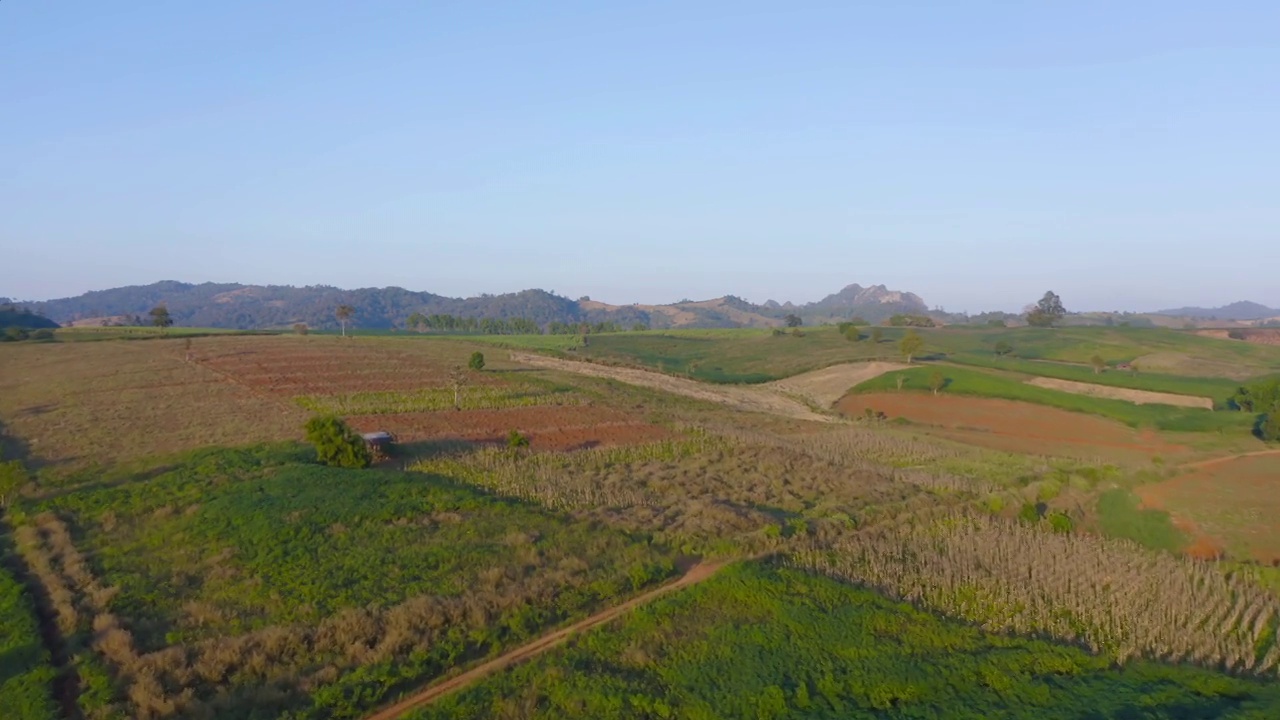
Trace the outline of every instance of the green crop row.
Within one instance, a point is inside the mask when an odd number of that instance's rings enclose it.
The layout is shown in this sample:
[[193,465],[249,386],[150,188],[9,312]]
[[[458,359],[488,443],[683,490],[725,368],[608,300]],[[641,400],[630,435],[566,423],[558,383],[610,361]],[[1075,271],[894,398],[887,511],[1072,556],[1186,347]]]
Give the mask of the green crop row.
[[[450,410],[455,408],[455,396],[453,388],[425,388],[413,391],[385,391],[353,393],[340,395],[313,395],[296,397],[295,402],[303,408],[317,413],[347,415],[391,414]],[[567,405],[580,404],[583,399],[569,391],[549,391],[533,384],[513,387],[472,386],[460,388],[457,394],[457,407],[468,410],[477,409],[501,409],[548,405]]]

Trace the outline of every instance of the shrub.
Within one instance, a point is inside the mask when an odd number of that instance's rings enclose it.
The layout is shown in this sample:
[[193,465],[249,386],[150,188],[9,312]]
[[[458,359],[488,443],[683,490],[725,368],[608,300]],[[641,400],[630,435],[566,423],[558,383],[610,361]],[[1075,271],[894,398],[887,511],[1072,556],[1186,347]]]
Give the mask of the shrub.
[[309,326],[305,323],[297,323],[292,326],[293,332],[298,335],[307,335],[309,331]]
[[1257,433],[1260,438],[1267,442],[1280,442],[1280,405],[1270,412],[1263,415],[1259,418]]
[[372,456],[362,437],[356,433],[340,418],[333,416],[317,416],[308,421],[305,427],[306,439],[315,446],[317,453],[317,460],[323,464],[337,467],[352,468],[366,468],[372,463]]
[[1049,514],[1047,519],[1051,528],[1054,532],[1065,533],[1070,533],[1073,529],[1073,522],[1071,518],[1063,512],[1057,511]]
[[515,449],[529,446],[530,442],[528,438],[517,430],[512,429],[507,436],[507,446],[510,448]]
[[471,370],[480,371],[485,367],[485,359],[483,353],[479,351],[474,351],[469,358],[468,366]]
[[1018,514],[1018,519],[1026,523],[1033,524],[1039,522],[1041,515],[1039,507],[1035,504],[1027,502],[1023,504]]

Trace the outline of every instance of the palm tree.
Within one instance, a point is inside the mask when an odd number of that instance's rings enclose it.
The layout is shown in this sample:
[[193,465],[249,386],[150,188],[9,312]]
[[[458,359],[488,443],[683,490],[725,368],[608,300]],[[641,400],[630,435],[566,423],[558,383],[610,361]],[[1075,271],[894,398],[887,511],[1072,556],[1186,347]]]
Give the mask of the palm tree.
[[335,313],[342,326],[342,336],[345,337],[345,327],[347,320],[353,316],[355,310],[352,306],[343,304],[338,306]]

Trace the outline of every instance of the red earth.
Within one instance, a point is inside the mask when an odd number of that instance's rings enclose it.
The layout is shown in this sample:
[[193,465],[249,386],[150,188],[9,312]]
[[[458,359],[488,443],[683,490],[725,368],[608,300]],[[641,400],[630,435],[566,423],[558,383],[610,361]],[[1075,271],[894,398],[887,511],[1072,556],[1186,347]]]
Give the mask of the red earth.
[[1169,443],[1152,432],[1141,432],[1111,420],[1029,403],[999,399],[903,392],[847,395],[836,404],[837,410],[857,418],[868,408],[885,413],[891,419],[902,418],[937,429],[937,434],[956,440],[1004,451],[1035,454],[1120,455],[1147,458],[1156,455],[1171,455],[1189,451],[1185,446]]

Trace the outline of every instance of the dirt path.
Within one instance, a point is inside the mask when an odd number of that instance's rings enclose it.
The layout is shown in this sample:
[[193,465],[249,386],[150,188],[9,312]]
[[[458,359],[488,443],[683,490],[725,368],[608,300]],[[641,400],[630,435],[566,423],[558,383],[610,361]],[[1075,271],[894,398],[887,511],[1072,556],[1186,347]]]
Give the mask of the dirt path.
[[723,560],[696,564],[675,581],[640,595],[571,625],[544,636],[438,684],[429,687],[370,716],[365,720],[395,720],[411,710],[430,704],[483,678],[544,653],[562,643],[574,634],[602,625],[639,606],[649,603],[666,594],[707,580],[731,561]]
[[1037,377],[1026,382],[1031,385],[1076,394],[1131,402],[1138,405],[1147,404],[1160,404],[1181,407],[1199,408],[1212,410],[1215,404],[1211,398],[1132,389],[1044,377]]
[[1230,462],[1244,458],[1260,456],[1276,455],[1280,455],[1280,448],[1276,449],[1262,450],[1232,455],[1218,457],[1200,461],[1179,465],[1180,468],[1193,469],[1200,469]]
[[842,418],[817,413],[802,402],[766,386],[726,385],[712,385],[645,370],[604,365],[582,361],[572,361],[525,353],[512,352],[512,361],[536,367],[610,379],[725,405],[743,410],[773,414],[798,419],[829,423],[844,422]]

